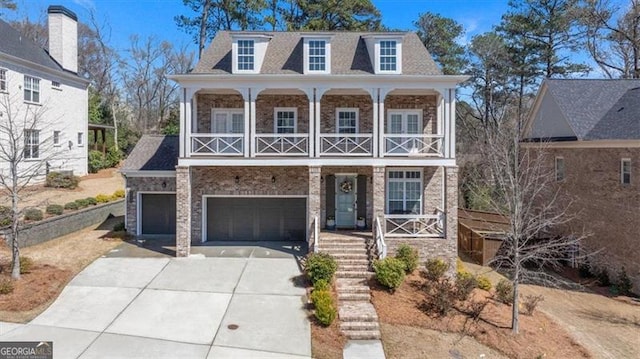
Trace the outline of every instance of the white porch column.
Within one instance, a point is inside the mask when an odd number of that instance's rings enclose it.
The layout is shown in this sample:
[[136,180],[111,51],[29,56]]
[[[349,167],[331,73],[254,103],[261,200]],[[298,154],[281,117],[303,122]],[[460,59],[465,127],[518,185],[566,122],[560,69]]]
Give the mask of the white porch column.
[[393,89],[385,88],[381,88],[378,95],[379,99],[378,122],[378,135],[379,143],[378,147],[379,151],[379,157],[384,157],[386,144],[384,139],[385,127],[386,114],[385,113],[385,99],[388,94]]
[[321,152],[321,141],[320,137],[321,129],[321,105],[320,105],[322,97],[328,89],[324,88],[316,88],[315,91],[314,107],[315,115],[315,134],[314,132],[315,152],[316,156],[319,157]]
[[[197,122],[197,109],[194,105],[194,100],[195,94],[198,89],[192,88],[186,88],[184,92],[184,109],[185,113],[184,120],[185,118],[184,125],[180,127],[181,133],[184,133],[184,139],[181,148],[181,157],[190,157],[191,153],[192,147],[191,135],[194,130],[194,122],[198,123]],[[195,129],[197,133],[197,125]],[[195,111],[192,109],[195,107]]]
[[256,100],[259,94],[263,89],[261,88],[252,88],[250,92],[251,92],[250,100],[249,105],[250,121],[249,148],[249,157],[256,157],[256,142],[255,138],[256,134]]
[[372,121],[373,119],[372,130],[372,156],[377,158],[378,154],[379,140],[379,135],[378,131],[379,131],[378,125],[379,121],[379,104],[378,93],[379,91],[376,87],[371,89],[367,89],[372,99],[373,116]]
[[456,145],[455,147],[456,141],[456,99],[455,94],[456,88],[451,88],[453,89],[449,89],[450,109],[451,116],[450,129],[450,157],[455,159],[456,155]]
[[450,93],[448,89],[445,89],[444,94],[444,138],[443,149],[445,158],[450,158],[451,128],[451,121],[452,121],[450,109]]
[[243,153],[244,157],[249,157],[250,153],[250,111],[251,93],[251,89],[247,88],[239,89],[239,91],[243,97],[244,105],[244,116]]
[[315,150],[316,137],[315,132],[316,134],[315,110],[314,88],[307,88],[303,90],[308,98],[308,104],[309,108],[308,117],[309,115],[308,122],[308,157],[317,157],[317,154]]

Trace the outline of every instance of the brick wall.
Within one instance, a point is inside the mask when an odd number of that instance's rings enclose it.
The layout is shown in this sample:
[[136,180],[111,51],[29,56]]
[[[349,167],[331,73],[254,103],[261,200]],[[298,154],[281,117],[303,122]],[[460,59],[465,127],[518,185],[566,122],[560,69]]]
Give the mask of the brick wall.
[[[363,166],[361,167],[322,167],[321,175],[326,179],[328,175],[334,175],[337,173],[351,173],[359,175],[367,175],[366,198],[366,213],[367,211],[366,222],[367,226],[371,227],[373,215],[373,187],[371,181],[372,171],[372,167]],[[321,211],[320,215],[321,221],[321,227],[324,228],[326,224],[326,218],[328,214],[326,211],[326,183],[322,181],[320,199],[321,203]]]
[[206,133],[211,133],[211,120],[212,108],[233,108],[244,109],[244,100],[240,94],[197,94],[197,111],[198,125],[197,132]]
[[137,194],[139,191],[160,192],[175,192],[176,188],[176,179],[173,177],[126,177],[126,188],[129,189],[126,200],[127,223],[125,224],[128,232],[136,236],[137,210]]
[[[640,224],[640,148],[630,148],[608,149],[601,148],[585,149],[555,149],[549,149],[549,164],[553,167],[556,155],[564,157],[566,179],[557,184],[573,203],[570,208],[576,217],[562,232],[567,233],[582,233],[583,229],[590,234],[583,243],[587,251],[599,251],[589,260],[596,268],[606,268],[609,273],[616,273],[624,266],[627,273],[633,280],[635,291],[640,293],[640,235],[638,231]],[[631,185],[622,185],[620,179],[620,163],[622,158],[631,158]]]
[[274,108],[279,107],[297,108],[297,133],[308,133],[309,125],[309,101],[306,95],[259,95],[256,100],[256,133],[274,133]]
[[372,133],[373,121],[373,101],[369,95],[324,95],[321,100],[320,104],[321,112],[321,133],[336,133],[336,108],[358,108],[359,112],[358,117],[359,133]]
[[398,109],[422,109],[422,119],[425,134],[437,134],[437,104],[435,95],[389,95],[385,100],[385,122],[388,117],[387,114],[389,110]]

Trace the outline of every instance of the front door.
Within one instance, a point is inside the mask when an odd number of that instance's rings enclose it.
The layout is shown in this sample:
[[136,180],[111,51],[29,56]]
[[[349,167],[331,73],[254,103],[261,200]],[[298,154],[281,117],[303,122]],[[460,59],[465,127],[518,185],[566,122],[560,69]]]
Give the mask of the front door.
[[336,221],[336,226],[339,228],[354,228],[356,225],[356,201],[357,197],[356,192],[357,177],[354,175],[336,175],[335,187],[336,198],[335,202],[336,206],[336,213],[335,217]]

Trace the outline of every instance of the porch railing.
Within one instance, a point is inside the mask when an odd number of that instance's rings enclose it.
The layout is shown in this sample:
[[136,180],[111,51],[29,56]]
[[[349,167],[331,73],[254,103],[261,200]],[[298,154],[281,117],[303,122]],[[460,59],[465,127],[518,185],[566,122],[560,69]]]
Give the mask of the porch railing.
[[414,215],[410,214],[388,215],[384,215],[384,233],[386,237],[421,237],[440,238],[444,237],[444,213],[438,210],[432,215]]
[[242,156],[244,152],[244,134],[191,134],[191,154],[196,155],[217,155],[238,156]]
[[388,156],[404,156],[408,155],[423,156],[443,156],[443,135],[429,135],[419,134],[415,135],[409,134],[384,134],[384,154]]
[[256,148],[256,155],[282,155],[287,156],[298,155],[303,156],[308,155],[308,142],[309,134],[255,134]]
[[380,259],[384,259],[387,255],[387,246],[384,240],[384,233],[381,226],[379,217],[376,217],[374,221],[375,235],[375,241],[378,253],[378,258]]
[[372,154],[372,134],[334,134],[324,133],[320,135],[320,155],[360,156]]

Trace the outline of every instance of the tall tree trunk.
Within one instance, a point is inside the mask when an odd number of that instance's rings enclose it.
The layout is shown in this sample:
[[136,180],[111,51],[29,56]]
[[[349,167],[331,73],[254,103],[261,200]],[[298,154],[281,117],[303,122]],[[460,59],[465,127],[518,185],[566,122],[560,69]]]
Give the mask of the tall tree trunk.
[[113,122],[114,128],[114,146],[117,151],[119,149],[118,140],[118,126],[116,117],[115,108],[113,101],[111,103],[111,109]]
[[209,13],[211,5],[211,0],[205,0],[203,7],[201,20],[200,24],[199,35],[199,46],[198,59],[201,59],[204,49],[206,41],[207,29],[207,25]]
[[11,241],[12,257],[12,270],[11,277],[17,280],[21,278],[20,268],[19,240],[18,239],[19,231],[18,227],[19,223],[19,219],[18,200],[19,202],[18,184],[17,163],[10,163],[11,170],[12,182],[11,188],[12,210]]

